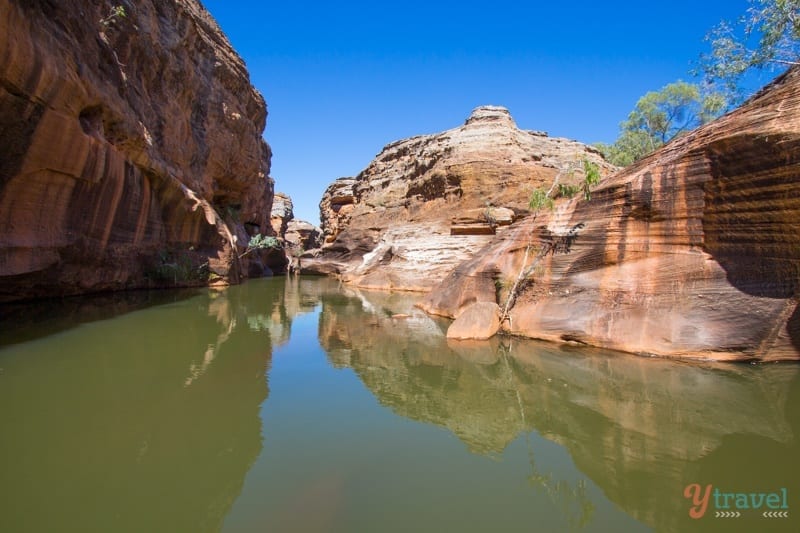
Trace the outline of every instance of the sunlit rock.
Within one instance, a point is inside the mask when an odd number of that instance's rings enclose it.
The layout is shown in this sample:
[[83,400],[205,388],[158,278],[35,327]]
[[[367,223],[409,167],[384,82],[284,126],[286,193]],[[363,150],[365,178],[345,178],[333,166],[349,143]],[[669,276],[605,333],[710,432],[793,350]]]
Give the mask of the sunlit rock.
[[475,302],[464,309],[448,329],[446,335],[447,339],[463,339],[484,340],[490,338],[496,334],[500,327],[500,309],[496,304],[489,302]]
[[[518,222],[470,260],[458,266],[421,304],[429,313],[454,317],[473,301],[499,302],[524,268],[529,270],[540,250],[548,250],[529,273],[503,326],[509,333],[554,341],[582,343],[635,353],[697,359],[765,361],[800,358],[800,310],[797,303],[800,263],[800,69],[793,68],[740,108],[672,142],[644,160],[601,182],[588,201],[580,197],[558,203],[554,209]],[[533,253],[525,252],[532,242]]]
[[504,231],[520,215],[527,213],[530,193],[534,188],[551,182],[561,171],[564,184],[577,183],[583,172],[563,173],[562,168],[586,159],[598,164],[605,174],[613,170],[593,148],[571,140],[549,137],[543,133],[518,129],[508,110],[497,106],[477,107],[462,126],[437,134],[419,136],[391,143],[355,178],[341,178],[330,185],[320,202],[321,221],[326,240],[320,254],[304,263],[304,272],[333,274],[360,287],[422,291],[428,291],[461,262],[474,256],[490,241],[492,235]]

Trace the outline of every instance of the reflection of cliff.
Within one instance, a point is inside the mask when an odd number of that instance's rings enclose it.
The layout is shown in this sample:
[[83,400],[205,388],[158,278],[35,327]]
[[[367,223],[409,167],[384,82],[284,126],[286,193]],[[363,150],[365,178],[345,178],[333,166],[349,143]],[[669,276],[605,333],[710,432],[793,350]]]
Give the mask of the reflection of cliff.
[[[566,447],[581,470],[603,488],[607,496],[636,518],[663,531],[685,531],[689,525],[687,501],[682,498],[683,487],[692,482],[711,483],[732,490],[752,491],[765,486],[766,477],[759,473],[782,461],[789,467],[797,464],[798,443],[796,437],[800,429],[787,422],[788,393],[798,386],[796,366],[754,368],[699,368],[656,360],[641,360],[625,356],[546,353],[534,345],[518,343],[512,349],[515,372],[531,424],[542,435]],[[777,454],[767,457],[745,453],[738,442],[742,436],[776,448]],[[724,452],[729,460],[709,468],[713,454]],[[772,479],[772,486],[785,486],[793,480],[785,476]],[[742,461],[758,463],[759,467],[748,472],[742,470]],[[726,484],[724,477],[735,482]]]
[[282,286],[256,282],[217,293],[203,291],[190,298],[67,329],[61,333],[4,347],[0,353],[0,418],[5,438],[0,439],[0,531],[218,531],[228,510],[240,492],[245,475],[262,448],[259,407],[268,395],[266,375],[272,353],[269,333],[255,325],[259,316],[271,316],[283,297]]
[[[414,308],[406,296],[372,293],[369,298],[332,295],[324,296],[320,325],[320,341],[335,366],[351,366],[382,403],[403,416],[447,427],[463,440],[471,450],[477,453],[500,453],[522,430],[518,410],[509,408],[514,400],[513,391],[508,387],[482,387],[486,383],[502,383],[505,371],[501,364],[477,365],[455,356],[443,343],[443,333],[436,323]],[[355,295],[363,295],[359,292],[350,292]]]
[[[800,458],[800,427],[790,409],[790,396],[800,394],[798,366],[701,367],[606,353],[598,354],[506,338],[476,344],[448,343],[436,323],[414,312],[409,301],[397,296],[355,293],[350,297],[324,297],[319,336],[334,365],[351,366],[379,401],[399,414],[450,429],[475,453],[500,453],[516,436],[533,431],[566,447],[579,469],[600,487],[606,496],[634,517],[662,531],[683,531],[688,527],[688,503],[682,496],[683,487],[692,482],[709,483],[731,490],[753,491],[791,485]],[[536,449],[532,450],[531,481],[550,489],[550,466],[535,461]],[[743,468],[743,459],[753,464]]]

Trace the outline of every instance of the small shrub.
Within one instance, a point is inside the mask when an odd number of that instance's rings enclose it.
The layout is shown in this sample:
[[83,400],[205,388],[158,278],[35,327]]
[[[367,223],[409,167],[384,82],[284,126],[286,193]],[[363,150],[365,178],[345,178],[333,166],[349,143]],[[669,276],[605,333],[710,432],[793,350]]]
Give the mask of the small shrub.
[[259,233],[251,237],[246,250],[238,257],[242,258],[256,250],[281,249],[283,244],[275,237],[269,236],[265,236]]
[[144,272],[144,276],[152,281],[160,283],[172,283],[202,281],[208,276],[209,269],[208,262],[198,265],[192,261],[192,256],[186,252],[171,250],[162,250],[158,252],[158,258],[155,265]]
[[265,236],[259,233],[251,237],[251,238],[248,244],[248,251],[259,249],[276,249],[281,247],[280,241],[275,237],[269,236]]
[[600,182],[601,176],[599,166],[595,163],[592,162],[587,159],[583,159],[583,164],[585,176],[583,184],[583,189],[584,197],[587,201],[591,199],[591,187],[595,186]]
[[124,6],[118,5],[111,8],[108,15],[100,20],[100,24],[107,27],[116,21],[127,16]]
[[571,198],[575,196],[581,189],[578,185],[570,185],[559,183],[558,186],[558,191],[557,196],[562,197]]
[[534,211],[538,211],[544,208],[553,209],[554,205],[553,199],[549,197],[546,190],[538,188],[533,191],[529,200],[529,205],[530,209]]

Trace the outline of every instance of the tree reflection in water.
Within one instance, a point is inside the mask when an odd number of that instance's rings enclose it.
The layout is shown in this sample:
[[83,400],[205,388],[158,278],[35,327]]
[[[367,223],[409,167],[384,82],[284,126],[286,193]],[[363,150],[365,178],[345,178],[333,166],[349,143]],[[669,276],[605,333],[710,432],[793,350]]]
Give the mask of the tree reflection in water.
[[[429,317],[413,307],[414,297],[345,289],[344,293],[323,294],[319,329],[320,341],[334,366],[351,367],[381,403],[402,416],[448,428],[476,454],[500,454],[517,438],[524,434],[529,448],[531,473],[527,481],[548,495],[577,529],[590,524],[596,508],[587,493],[587,478],[599,486],[605,495],[636,519],[664,531],[682,531],[691,525],[682,493],[687,483],[729,483],[730,490],[751,491],[763,486],[789,486],[792,482],[785,473],[798,465],[797,416],[792,416],[789,398],[800,390],[797,365],[702,365],[644,358],[577,347],[564,347],[521,339],[497,338],[479,342],[449,341],[443,336],[449,321]],[[539,435],[564,447],[586,479],[567,481],[535,461],[531,435]],[[754,439],[773,453],[753,455]],[[742,456],[759,467],[742,469]]]
[[[565,480],[554,480],[552,472],[542,472],[537,469],[533,448],[530,438],[530,432],[525,432],[525,439],[531,471],[531,473],[527,478],[531,486],[537,489],[541,489],[564,516],[571,531],[582,529],[590,523],[595,510],[595,506],[587,495],[585,479],[579,479],[573,484]],[[519,408],[520,420],[523,427],[528,427],[525,417],[525,409],[517,380],[509,362],[513,344],[513,339],[505,339],[498,347],[499,354],[507,372],[509,387],[514,390]]]

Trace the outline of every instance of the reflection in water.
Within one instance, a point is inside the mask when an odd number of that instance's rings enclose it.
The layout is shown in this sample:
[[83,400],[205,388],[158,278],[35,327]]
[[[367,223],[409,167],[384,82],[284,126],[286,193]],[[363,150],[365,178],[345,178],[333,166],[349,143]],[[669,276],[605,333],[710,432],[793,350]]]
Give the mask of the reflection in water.
[[[399,295],[350,291],[350,295],[324,295],[319,337],[334,365],[351,367],[382,404],[404,416],[448,428],[476,454],[499,454],[519,435],[535,432],[565,447],[583,473],[602,488],[606,496],[638,520],[664,531],[683,531],[698,524],[687,518],[688,502],[681,496],[687,483],[713,484],[729,491],[766,491],[792,486],[800,459],[798,412],[800,390],[797,365],[741,366],[701,366],[559,347],[509,338],[497,338],[484,342],[448,342],[443,333],[445,326],[414,310],[410,299]],[[536,450],[530,448],[530,481],[561,507],[573,527],[581,527],[592,521],[593,505],[586,495],[585,482],[554,481],[547,465],[536,462]],[[734,524],[741,528],[764,527],[763,518],[753,513]],[[731,530],[731,523],[703,522],[705,528]]]
[[0,531],[262,531],[283,525],[341,531],[541,530],[616,530],[647,525],[661,531],[791,529],[793,521],[764,523],[755,513],[735,521],[689,519],[683,488],[690,483],[709,484],[731,492],[773,491],[787,486],[793,511],[800,510],[795,476],[800,460],[800,379],[797,365],[737,366],[695,366],[498,337],[486,342],[448,342],[443,334],[449,322],[430,318],[414,308],[415,297],[349,290],[328,279],[262,279],[222,291],[167,292],[72,300],[58,308],[33,306],[33,322],[21,323],[0,312]]
[[104,320],[97,321],[93,300],[71,300],[69,328],[62,313],[40,325],[45,334],[35,339],[30,326],[15,324],[19,337],[4,333],[7,346],[0,351],[0,472],[0,531],[216,531],[240,491],[246,472],[261,450],[261,422],[258,408],[268,395],[265,375],[270,363],[271,342],[269,333],[251,325],[263,316],[272,316],[283,304],[283,291],[267,285],[252,285],[220,291],[191,291],[167,303],[160,298],[148,305],[133,305],[134,312],[124,313],[128,301],[141,299],[143,294],[121,295]]
[[131,312],[183,301],[200,294],[198,290],[160,290],[158,291],[135,291],[115,293],[104,293],[40,301],[35,303],[21,302],[8,303],[0,305],[0,346],[35,340],[99,320],[105,320]]

